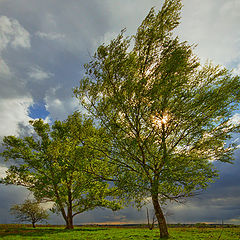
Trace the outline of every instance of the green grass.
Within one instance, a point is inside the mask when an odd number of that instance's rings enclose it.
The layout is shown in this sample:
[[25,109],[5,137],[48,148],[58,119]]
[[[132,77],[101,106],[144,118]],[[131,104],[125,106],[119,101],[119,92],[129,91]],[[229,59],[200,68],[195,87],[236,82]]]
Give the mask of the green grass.
[[[19,226],[13,225],[0,226],[0,239],[19,240],[19,239],[30,240],[34,239],[71,240],[126,240],[130,239],[135,240],[145,240],[143,239],[155,240],[159,239],[159,233],[157,228],[151,231],[145,228],[127,228],[105,227],[77,227],[73,230],[65,230],[64,228],[56,227],[41,227],[34,229],[30,227]],[[240,240],[240,228],[195,228],[169,228],[169,232],[171,236],[169,239],[174,240],[174,239],[181,240],[181,239],[185,240],[199,240],[203,239],[205,240],[209,239],[214,240]],[[220,234],[222,236],[219,238]]]

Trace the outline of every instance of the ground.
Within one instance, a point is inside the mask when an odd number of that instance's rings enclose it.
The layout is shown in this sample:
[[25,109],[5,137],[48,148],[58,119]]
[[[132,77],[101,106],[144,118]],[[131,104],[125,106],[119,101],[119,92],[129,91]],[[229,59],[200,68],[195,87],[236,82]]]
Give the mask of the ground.
[[[76,240],[126,240],[130,239],[135,240],[141,240],[146,239],[151,240],[155,240],[159,239],[159,233],[157,228],[151,231],[147,228],[133,227],[117,227],[87,226],[77,227],[73,230],[65,230],[64,227],[56,227],[50,226],[46,227],[38,227],[34,229],[29,226],[25,225],[16,225],[12,224],[10,225],[0,225],[0,239],[18,240],[21,239],[28,240],[37,239],[60,240],[61,239]],[[203,227],[205,228],[187,227],[170,227],[169,230],[171,240],[205,240],[209,239],[214,240],[240,240],[240,227],[236,227],[232,228],[227,227],[221,228],[222,227],[213,228]]]

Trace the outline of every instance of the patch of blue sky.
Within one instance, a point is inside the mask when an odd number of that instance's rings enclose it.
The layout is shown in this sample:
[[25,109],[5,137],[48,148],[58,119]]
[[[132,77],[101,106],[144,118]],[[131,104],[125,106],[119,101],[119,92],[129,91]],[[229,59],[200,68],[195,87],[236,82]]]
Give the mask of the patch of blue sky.
[[45,103],[43,102],[38,102],[36,103],[35,103],[31,106],[29,108],[29,117],[33,118],[34,119],[38,119],[40,118],[45,119],[49,114],[50,113],[46,110]]

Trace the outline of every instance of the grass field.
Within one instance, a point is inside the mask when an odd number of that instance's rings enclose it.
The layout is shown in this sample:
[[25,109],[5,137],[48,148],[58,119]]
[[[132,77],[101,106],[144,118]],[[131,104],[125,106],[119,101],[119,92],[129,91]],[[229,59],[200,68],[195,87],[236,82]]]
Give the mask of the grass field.
[[[127,228],[105,227],[77,227],[73,230],[65,230],[64,228],[56,227],[39,227],[35,229],[28,227],[13,225],[2,225],[0,228],[0,239],[4,239],[15,240],[24,239],[28,240],[32,239],[65,240],[112,240],[125,240],[129,239],[134,240],[140,240],[144,239],[155,240],[159,239],[159,233],[157,229],[151,231],[146,228]],[[188,228],[169,228],[170,236],[171,234],[170,240],[174,239],[199,240],[203,239],[205,240],[209,239],[214,240],[240,240],[240,228],[193,228],[195,227]]]

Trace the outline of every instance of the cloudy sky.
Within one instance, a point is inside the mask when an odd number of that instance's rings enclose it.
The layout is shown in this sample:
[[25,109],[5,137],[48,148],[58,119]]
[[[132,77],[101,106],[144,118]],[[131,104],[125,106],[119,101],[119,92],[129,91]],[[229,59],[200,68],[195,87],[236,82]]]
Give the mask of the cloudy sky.
[[[126,27],[128,36],[133,34],[152,6],[159,10],[162,0],[91,0],[87,1],[81,0],[0,0],[0,141],[4,135],[18,135],[27,124],[30,119],[41,118],[51,121],[64,119],[75,110],[79,108],[78,102],[72,95],[72,88],[76,86],[83,75],[83,64],[89,61],[99,44],[108,42]],[[208,58],[215,63],[223,65],[233,70],[235,74],[240,74],[240,0],[183,0],[182,22],[177,31],[181,39],[198,44],[195,51],[204,63]],[[217,222],[240,223],[240,210],[239,206],[240,198],[240,150],[235,154],[236,160],[234,165],[218,164],[221,176],[219,180],[206,191],[196,198],[190,200],[184,205],[169,205],[168,209],[169,213],[168,222]],[[139,212],[131,207],[116,213],[106,210],[96,210],[76,217],[75,223],[111,222],[146,222],[145,210]],[[0,223],[8,223],[12,221],[8,211],[11,205],[19,203],[25,199],[28,195],[27,191],[21,187],[7,186],[0,186]],[[0,175],[3,176],[6,169],[5,163],[0,162]],[[62,223],[60,218],[52,217],[50,223]],[[234,136],[236,143],[239,136]],[[236,118],[240,118],[239,113]]]

